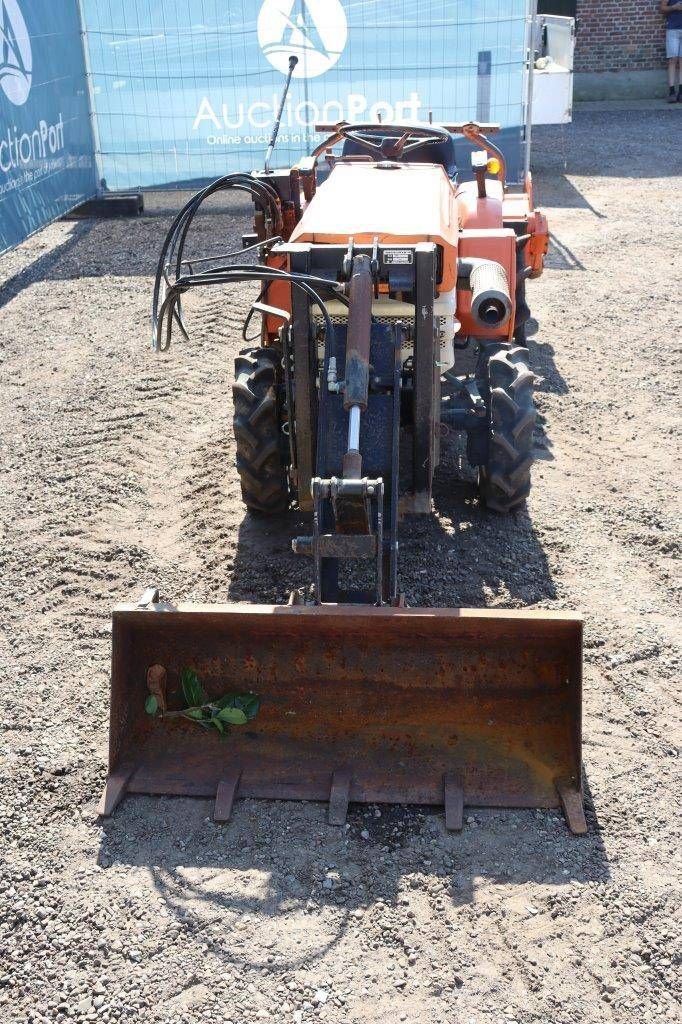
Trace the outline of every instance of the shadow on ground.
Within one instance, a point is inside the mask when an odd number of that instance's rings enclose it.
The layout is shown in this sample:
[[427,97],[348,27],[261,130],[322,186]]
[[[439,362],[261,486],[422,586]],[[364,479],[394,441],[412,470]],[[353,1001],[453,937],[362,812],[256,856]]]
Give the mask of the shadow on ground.
[[[346,827],[328,826],[324,804],[238,801],[230,824],[217,825],[211,821],[212,802],[177,798],[127,798],[103,830],[99,860],[102,865],[148,868],[149,881],[169,912],[183,927],[200,932],[213,951],[239,964],[290,969],[321,958],[345,937],[357,912],[369,912],[378,904],[407,912],[415,889],[430,893],[430,913],[452,914],[453,929],[457,927],[457,909],[475,903],[484,915],[487,902],[499,904],[508,885],[510,898],[524,900],[517,887],[537,882],[548,905],[571,883],[603,883],[610,879],[609,860],[587,783],[586,808],[590,834],[579,838],[569,835],[559,811],[467,810],[464,830],[459,834],[446,833],[440,809],[396,806],[352,806]],[[239,942],[239,920],[244,914],[263,923],[247,949]]]
[[[525,507],[506,517],[490,514],[479,504],[471,470],[464,461],[460,438],[445,442],[433,487],[433,515],[405,517],[399,526],[399,590],[405,594],[409,605],[417,607],[484,607],[493,601],[504,606],[520,607],[557,597],[543,547]],[[237,531],[237,540],[227,591],[230,600],[268,603],[285,601],[292,589],[308,593],[314,572],[311,560],[291,553],[291,538],[312,533],[311,517],[294,511],[280,518],[264,519],[245,513]],[[547,453],[543,458],[551,458],[549,440],[543,440]]]

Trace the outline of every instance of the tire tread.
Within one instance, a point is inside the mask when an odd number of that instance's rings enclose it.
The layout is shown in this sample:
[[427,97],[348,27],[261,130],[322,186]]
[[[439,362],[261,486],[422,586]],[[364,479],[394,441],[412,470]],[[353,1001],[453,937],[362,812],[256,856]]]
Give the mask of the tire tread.
[[533,391],[535,376],[529,366],[529,352],[524,346],[513,345],[494,352],[488,360],[488,377],[490,401],[488,447],[487,463],[479,468],[479,491],[487,507],[499,513],[507,513],[522,505],[530,492],[531,482],[533,431],[536,419]]
[[243,501],[249,510],[256,513],[270,515],[284,512],[289,506],[289,489],[287,472],[280,445],[280,428],[276,394],[279,354],[276,349],[260,347],[243,350],[235,359],[235,377],[232,388],[234,407],[233,429],[236,445],[236,467],[240,478]]

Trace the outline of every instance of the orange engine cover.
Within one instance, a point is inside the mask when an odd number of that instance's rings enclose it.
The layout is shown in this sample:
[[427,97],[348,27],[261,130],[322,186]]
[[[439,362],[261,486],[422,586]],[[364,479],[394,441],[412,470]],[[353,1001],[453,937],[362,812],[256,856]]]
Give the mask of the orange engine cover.
[[448,291],[455,287],[457,276],[458,219],[457,202],[453,186],[440,166],[428,164],[394,164],[383,167],[375,163],[340,163],[335,166],[326,182],[319,187],[291,236],[290,242],[347,244],[351,236],[357,244],[372,244],[375,237],[383,244],[413,244],[432,241],[443,249],[443,271],[438,290]]

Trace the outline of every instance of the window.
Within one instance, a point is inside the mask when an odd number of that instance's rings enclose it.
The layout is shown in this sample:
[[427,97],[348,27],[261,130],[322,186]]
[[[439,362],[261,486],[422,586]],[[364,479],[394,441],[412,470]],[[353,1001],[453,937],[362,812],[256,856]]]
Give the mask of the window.
[[577,0],[538,0],[538,14],[560,15],[576,18]]

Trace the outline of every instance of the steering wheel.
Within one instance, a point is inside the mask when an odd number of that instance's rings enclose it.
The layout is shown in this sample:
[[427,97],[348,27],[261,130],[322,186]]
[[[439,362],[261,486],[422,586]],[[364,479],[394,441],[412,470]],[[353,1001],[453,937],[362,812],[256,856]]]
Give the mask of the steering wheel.
[[[342,123],[336,126],[337,135],[343,139],[347,139],[366,149],[375,160],[400,160],[402,156],[421,146],[445,142],[450,140],[450,133],[443,127],[431,125],[410,125],[370,123],[358,123],[350,124]],[[376,137],[377,143],[371,140]]]

